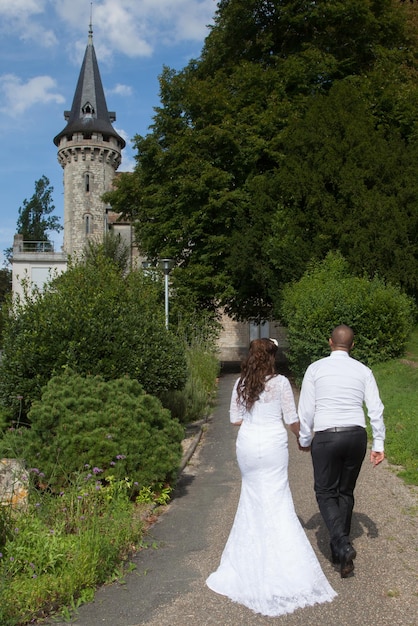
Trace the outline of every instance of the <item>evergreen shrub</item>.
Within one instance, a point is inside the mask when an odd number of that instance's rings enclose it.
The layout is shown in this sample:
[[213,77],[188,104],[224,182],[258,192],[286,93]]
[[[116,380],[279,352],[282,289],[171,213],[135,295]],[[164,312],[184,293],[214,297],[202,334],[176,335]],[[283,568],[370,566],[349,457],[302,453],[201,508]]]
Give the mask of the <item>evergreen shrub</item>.
[[27,468],[35,472],[39,485],[56,491],[66,486],[81,468],[90,468],[91,475],[96,475],[98,480],[129,478],[138,490],[143,486],[153,485],[176,477],[182,454],[181,442],[184,436],[184,429],[156,397],[146,394],[138,381],[126,377],[108,381],[99,376],[82,376],[68,370],[52,378],[43,391],[41,400],[33,403],[29,415],[32,427],[7,432],[0,443],[2,456],[23,458]]
[[345,260],[339,253],[329,253],[322,262],[313,263],[298,282],[286,287],[282,293],[281,315],[288,332],[288,356],[290,369],[299,383],[307,367],[310,363],[329,354],[328,339],[334,327],[340,324],[346,324],[353,328],[355,335],[355,343],[351,355],[369,366],[403,355],[409,335],[413,326],[415,310],[414,302],[394,285],[386,284],[377,277],[371,280],[351,275]]

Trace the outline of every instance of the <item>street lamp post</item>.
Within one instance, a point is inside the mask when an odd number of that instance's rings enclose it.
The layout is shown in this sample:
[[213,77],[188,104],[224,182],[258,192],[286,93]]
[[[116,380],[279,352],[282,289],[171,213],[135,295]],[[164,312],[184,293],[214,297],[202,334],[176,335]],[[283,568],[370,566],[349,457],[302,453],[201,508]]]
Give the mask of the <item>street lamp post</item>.
[[165,286],[165,323],[166,329],[168,329],[169,319],[169,274],[172,268],[174,263],[172,259],[166,258],[165,259],[161,259],[160,264],[164,272]]

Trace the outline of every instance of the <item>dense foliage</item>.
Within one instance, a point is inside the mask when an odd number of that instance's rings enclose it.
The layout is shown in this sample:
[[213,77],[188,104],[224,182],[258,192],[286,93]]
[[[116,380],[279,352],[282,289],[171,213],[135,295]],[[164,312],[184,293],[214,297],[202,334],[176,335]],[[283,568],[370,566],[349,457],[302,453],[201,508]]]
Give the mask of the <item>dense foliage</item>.
[[117,189],[106,197],[114,207],[136,221],[139,246],[151,260],[163,255],[177,259],[173,279],[179,292],[184,291],[203,306],[225,305],[237,318],[268,318],[284,284],[301,277],[310,261],[323,259],[330,250],[342,251],[355,275],[372,277],[377,272],[414,295],[418,293],[417,213],[418,189],[414,168],[418,151],[417,72],[416,62],[417,40],[413,18],[415,7],[388,0],[301,1],[297,0],[222,0],[218,5],[215,23],[205,42],[200,58],[178,72],[165,67],[160,79],[160,100],[149,135],[136,137],[137,167],[133,173],[118,176]]
[[313,264],[298,282],[284,288],[281,312],[287,326],[289,346],[288,354],[290,367],[296,379],[300,381],[308,365],[313,361],[329,354],[328,340],[334,327],[343,323],[352,327],[355,334],[355,343],[351,355],[368,365],[389,360],[403,355],[414,321],[415,306],[411,299],[393,286],[384,284],[379,278],[370,279],[357,277],[351,275],[346,262],[339,254],[330,253],[324,261]]
[[67,366],[82,375],[97,374],[108,380],[127,375],[139,381],[147,392],[157,395],[169,389],[182,388],[186,377],[186,360],[183,340],[172,332],[165,330],[162,283],[155,277],[148,277],[141,270],[123,275],[116,263],[102,255],[90,261],[73,266],[46,286],[42,294],[26,294],[26,302],[13,304],[5,321],[3,340],[3,355],[0,367],[0,392],[4,404],[12,409],[14,418],[24,417],[33,400],[40,398],[41,391],[53,374],[58,374]]
[[22,428],[17,434],[13,431],[6,434],[0,444],[3,456],[24,459],[27,468],[36,468],[39,485],[58,491],[73,481],[76,473],[87,466],[99,481],[111,477],[122,479],[127,477],[138,485],[138,491],[143,486],[152,485],[176,476],[182,453],[181,441],[184,436],[184,430],[157,398],[145,393],[138,382],[127,377],[108,381],[99,376],[84,377],[67,370],[62,374],[52,377],[44,389],[40,400],[33,403],[28,415],[32,428]]

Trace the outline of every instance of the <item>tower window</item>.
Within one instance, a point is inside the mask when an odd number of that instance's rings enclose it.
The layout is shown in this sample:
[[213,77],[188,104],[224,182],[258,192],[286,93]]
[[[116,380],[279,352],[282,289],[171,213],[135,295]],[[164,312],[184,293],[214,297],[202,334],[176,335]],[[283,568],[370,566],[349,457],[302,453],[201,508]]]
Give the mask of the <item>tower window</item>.
[[86,173],[85,176],[85,192],[88,193],[90,192],[90,174]]
[[85,215],[85,219],[84,217],[85,223],[85,234],[88,235],[92,232],[92,219],[90,215]]
[[93,116],[94,112],[94,109],[90,102],[86,102],[84,106],[82,107],[82,111],[83,115],[89,117]]

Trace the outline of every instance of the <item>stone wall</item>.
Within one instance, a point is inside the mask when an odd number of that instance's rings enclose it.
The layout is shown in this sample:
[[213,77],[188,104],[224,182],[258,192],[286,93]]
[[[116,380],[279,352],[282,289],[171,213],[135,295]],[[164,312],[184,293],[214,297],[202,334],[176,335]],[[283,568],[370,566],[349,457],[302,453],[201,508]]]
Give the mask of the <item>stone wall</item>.
[[64,243],[63,247],[66,253],[78,256],[82,253],[89,238],[101,241],[104,235],[106,226],[106,206],[101,199],[104,193],[111,190],[116,170],[121,160],[121,149],[115,137],[110,137],[105,141],[101,133],[93,133],[93,137],[84,139],[82,135],[75,133],[71,140],[63,136],[59,147],[58,158],[64,170]]
[[10,505],[13,507],[23,507],[27,505],[28,491],[28,476],[21,463],[16,459],[10,459],[4,458],[0,460],[0,505]]

